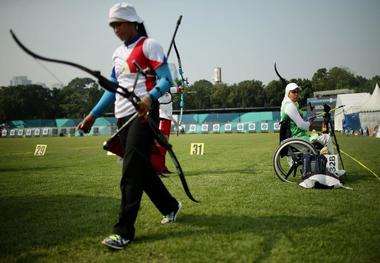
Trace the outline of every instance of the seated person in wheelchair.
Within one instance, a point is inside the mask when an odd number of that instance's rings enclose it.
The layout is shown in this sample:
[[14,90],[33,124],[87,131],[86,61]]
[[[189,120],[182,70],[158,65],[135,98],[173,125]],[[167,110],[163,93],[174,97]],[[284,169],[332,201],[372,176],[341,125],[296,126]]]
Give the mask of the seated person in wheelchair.
[[285,90],[285,95],[281,105],[281,121],[290,121],[290,137],[294,137],[301,138],[305,140],[314,143],[318,142],[324,147],[320,150],[321,154],[326,154],[328,150],[328,154],[334,154],[333,145],[330,135],[326,134],[308,133],[310,125],[312,121],[304,121],[301,110],[300,111],[298,101],[300,98],[300,92],[301,88],[295,83],[288,83]]

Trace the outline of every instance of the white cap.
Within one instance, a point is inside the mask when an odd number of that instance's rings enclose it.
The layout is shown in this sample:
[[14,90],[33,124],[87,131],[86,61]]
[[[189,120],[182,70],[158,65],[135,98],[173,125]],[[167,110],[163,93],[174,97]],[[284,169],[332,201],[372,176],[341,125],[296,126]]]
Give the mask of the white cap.
[[297,89],[301,89],[300,90],[302,89],[295,83],[290,83],[288,84],[287,84],[286,88],[289,92],[290,91]]
[[296,83],[290,83],[288,84],[287,85],[285,91],[285,96],[288,96],[289,92],[296,89],[302,90],[301,89]]
[[110,11],[109,12],[109,16],[108,23],[110,24],[113,22],[121,22],[125,21],[132,22],[143,23],[143,20],[138,16],[134,6],[128,3],[122,2],[123,3],[118,3],[111,7]]

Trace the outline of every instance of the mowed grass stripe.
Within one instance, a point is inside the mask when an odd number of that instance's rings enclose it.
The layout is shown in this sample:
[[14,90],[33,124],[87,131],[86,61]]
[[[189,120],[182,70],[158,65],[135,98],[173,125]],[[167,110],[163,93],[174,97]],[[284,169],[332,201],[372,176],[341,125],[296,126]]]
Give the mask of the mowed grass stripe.
[[[0,249],[0,262],[225,262],[375,262],[379,260],[380,226],[379,180],[344,155],[343,159],[348,175],[346,185],[352,187],[353,191],[341,189],[332,190],[304,189],[296,185],[286,184],[277,179],[272,168],[272,156],[278,144],[278,134],[208,134],[171,136],[170,140],[186,175],[192,193],[202,203],[196,204],[187,199],[177,176],[163,179],[172,194],[183,202],[184,207],[176,223],[165,226],[159,224],[161,215],[144,194],[136,226],[136,241],[125,250],[115,253],[102,246],[99,242],[110,233],[118,215],[120,167],[115,156],[107,156],[101,145],[107,137],[35,138],[17,138],[0,140]],[[342,150],[359,159],[379,175],[380,172],[380,138],[337,136]],[[205,143],[205,155],[190,155],[190,145],[193,141]],[[36,144],[48,144],[46,156],[34,157],[33,153]],[[167,158],[170,170],[175,171],[171,161]]]

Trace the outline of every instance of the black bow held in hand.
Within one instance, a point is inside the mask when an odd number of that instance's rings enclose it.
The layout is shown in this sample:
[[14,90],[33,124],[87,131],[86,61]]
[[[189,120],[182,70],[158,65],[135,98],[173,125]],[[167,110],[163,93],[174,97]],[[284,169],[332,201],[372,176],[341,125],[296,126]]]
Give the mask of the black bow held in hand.
[[[116,83],[112,82],[105,77],[98,71],[92,70],[79,64],[67,61],[49,58],[41,56],[33,52],[21,43],[12,30],[10,30],[11,35],[20,48],[28,54],[34,58],[37,59],[50,62],[63,64],[75,67],[86,72],[94,77],[98,80],[99,85],[110,92],[117,93],[127,98],[133,104],[136,109],[138,109],[140,103],[140,99],[133,91],[131,92]],[[156,138],[162,146],[166,148],[170,155],[176,168],[185,192],[191,201],[198,202],[192,195],[190,191],[183,172],[179,162],[171,146],[167,140],[156,126],[151,118],[148,118],[150,126]]]

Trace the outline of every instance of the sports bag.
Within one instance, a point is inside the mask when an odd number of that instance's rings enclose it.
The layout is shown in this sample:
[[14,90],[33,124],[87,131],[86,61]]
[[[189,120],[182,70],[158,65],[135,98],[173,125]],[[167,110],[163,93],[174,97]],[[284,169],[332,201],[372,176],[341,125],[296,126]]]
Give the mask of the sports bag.
[[309,177],[315,174],[326,174],[326,167],[327,159],[324,155],[318,154],[314,154],[304,153],[303,157],[302,178],[304,179]]

